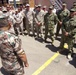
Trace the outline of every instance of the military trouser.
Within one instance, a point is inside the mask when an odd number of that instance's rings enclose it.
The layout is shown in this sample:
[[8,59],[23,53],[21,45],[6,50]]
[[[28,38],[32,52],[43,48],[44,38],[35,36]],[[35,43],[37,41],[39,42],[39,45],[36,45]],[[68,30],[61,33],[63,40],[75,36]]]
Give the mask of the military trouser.
[[41,34],[42,34],[46,33],[44,31],[44,25],[42,25],[41,28]]
[[68,44],[68,48],[71,53],[73,52],[73,47],[75,39],[72,37],[62,35],[61,39],[60,48],[63,49],[64,47],[64,43],[67,43]]
[[31,26],[31,30],[33,35],[35,35],[34,24],[32,22]]
[[26,29],[26,22],[25,24],[26,19],[25,21],[26,18],[24,16],[23,21],[23,31],[27,30]]
[[30,34],[30,24],[26,24],[26,29],[29,36]]
[[24,68],[22,67],[13,71],[9,72],[10,75],[24,75]]
[[36,27],[37,37],[39,37],[39,33],[41,33],[41,28],[42,24],[38,25],[36,23]]
[[48,30],[45,29],[45,42],[48,36],[48,31],[50,34],[50,38],[52,41],[53,43],[54,39],[54,29]]
[[56,30],[56,36],[58,36],[61,26],[58,22]]
[[23,21],[20,25],[20,33],[24,34],[22,33],[24,33],[23,28]]
[[34,35],[34,27],[33,23],[29,24],[26,24],[26,29],[29,36],[30,34],[30,27],[32,32]]
[[[14,27],[15,34],[18,35],[20,31],[21,33],[22,31],[22,30],[20,26],[21,25],[16,24],[12,27]],[[17,27],[17,25],[18,25],[18,26]]]

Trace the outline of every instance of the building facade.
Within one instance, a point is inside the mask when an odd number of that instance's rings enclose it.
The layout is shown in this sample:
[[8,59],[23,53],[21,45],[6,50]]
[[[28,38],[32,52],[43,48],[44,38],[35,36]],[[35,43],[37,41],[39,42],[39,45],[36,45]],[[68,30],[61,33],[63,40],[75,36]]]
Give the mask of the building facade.
[[[74,1],[75,3],[76,1],[76,0],[22,0],[18,0],[17,3],[18,4],[24,4],[29,3],[31,7],[35,7],[33,6],[40,4],[43,6],[46,5],[48,9],[48,7],[52,4],[52,1],[54,3],[56,1],[57,4],[58,2],[58,1],[61,2],[59,1],[64,2],[68,3],[67,4],[68,9],[70,9],[72,6]],[[7,3],[9,3],[10,0],[0,0],[0,5]],[[13,0],[11,0],[12,2],[13,4]],[[59,5],[60,4],[58,4],[58,5]]]
[[73,5],[73,2],[76,2],[76,0],[62,0],[62,1],[67,3],[67,6],[69,10]]
[[39,4],[43,5],[42,6],[46,5],[48,8],[53,2],[57,1],[55,2],[59,5],[58,1],[59,2],[66,2],[67,3],[67,7],[69,10],[72,6],[74,1],[75,3],[76,1],[76,0],[34,0],[36,5]]

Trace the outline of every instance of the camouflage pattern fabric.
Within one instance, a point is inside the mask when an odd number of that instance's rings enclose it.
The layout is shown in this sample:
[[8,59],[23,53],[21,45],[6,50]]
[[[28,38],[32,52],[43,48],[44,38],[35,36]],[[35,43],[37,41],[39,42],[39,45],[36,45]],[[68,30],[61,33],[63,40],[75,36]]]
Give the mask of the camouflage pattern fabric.
[[[66,18],[63,22],[62,29],[63,32],[61,40],[60,48],[63,48],[65,41],[68,45],[68,48],[71,52],[73,50],[74,40],[75,40],[76,28],[76,21],[75,17],[70,17]],[[64,35],[65,32],[68,32],[69,35],[67,36]]]
[[[17,57],[14,52],[16,52],[19,57],[20,54],[24,54],[24,51],[21,47],[21,40],[16,36],[15,35],[8,32],[6,32],[0,31],[0,54],[2,62],[3,68],[10,73],[14,74],[15,75],[23,75],[24,74],[23,65],[19,63],[19,60],[18,62]],[[21,60],[20,59],[20,61],[21,61]]]
[[50,33],[50,37],[53,42],[54,40],[54,29],[56,24],[59,20],[56,14],[52,13],[52,14],[47,13],[44,17],[45,29],[45,41],[47,39],[48,31]]

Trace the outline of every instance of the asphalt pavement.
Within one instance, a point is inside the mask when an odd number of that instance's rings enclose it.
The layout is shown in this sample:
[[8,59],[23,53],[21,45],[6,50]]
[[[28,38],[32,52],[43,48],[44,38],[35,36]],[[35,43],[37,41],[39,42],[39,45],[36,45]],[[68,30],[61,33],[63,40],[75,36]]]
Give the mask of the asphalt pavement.
[[[54,45],[51,44],[51,40],[49,39],[46,40],[49,42],[45,43],[43,39],[40,38],[38,39],[31,36],[20,36],[20,37],[22,40],[22,46],[26,53],[29,64],[29,67],[27,68],[25,68],[25,75],[76,75],[76,60],[75,56],[72,60],[67,59],[66,55],[68,54],[64,52],[61,54],[57,53],[59,44],[60,44],[60,37],[56,40],[54,41]],[[8,73],[2,68],[1,61],[0,63],[0,67],[1,67],[0,71],[0,75],[8,75]],[[76,52],[75,50],[76,48],[74,48],[75,53]]]

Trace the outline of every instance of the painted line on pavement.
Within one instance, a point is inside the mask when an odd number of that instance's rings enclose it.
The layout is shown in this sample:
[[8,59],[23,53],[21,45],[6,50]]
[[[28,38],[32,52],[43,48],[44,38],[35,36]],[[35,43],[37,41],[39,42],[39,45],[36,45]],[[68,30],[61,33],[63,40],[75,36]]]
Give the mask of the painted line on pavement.
[[37,74],[41,73],[41,71],[45,69],[53,60],[59,56],[59,53],[55,53],[52,57],[43,64],[40,68],[35,71],[32,75],[39,75]]

